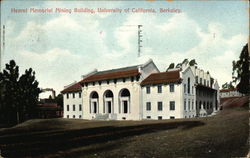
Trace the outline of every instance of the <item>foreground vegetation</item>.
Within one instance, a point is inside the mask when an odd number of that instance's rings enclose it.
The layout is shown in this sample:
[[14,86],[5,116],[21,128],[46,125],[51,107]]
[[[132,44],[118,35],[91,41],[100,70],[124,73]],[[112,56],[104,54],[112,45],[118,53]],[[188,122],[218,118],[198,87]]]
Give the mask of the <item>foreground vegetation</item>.
[[58,119],[36,120],[28,121],[15,127],[0,130],[0,148],[4,157],[85,157],[95,157],[221,157],[241,157],[246,156],[248,149],[248,134],[249,130],[248,123],[249,114],[246,108],[236,108],[222,111],[216,116],[204,118],[182,119],[154,121],[97,121],[75,120]]

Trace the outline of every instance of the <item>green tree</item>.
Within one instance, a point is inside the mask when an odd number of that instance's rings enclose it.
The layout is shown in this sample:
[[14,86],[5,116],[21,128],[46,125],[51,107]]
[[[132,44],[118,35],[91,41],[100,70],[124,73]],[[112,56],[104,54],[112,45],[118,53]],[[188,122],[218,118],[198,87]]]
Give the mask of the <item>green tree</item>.
[[58,94],[55,99],[57,104],[59,105],[57,106],[61,106],[59,107],[63,108],[63,95],[62,94]]
[[40,88],[38,88],[38,83],[35,78],[35,73],[31,68],[25,71],[25,73],[20,78],[18,84],[19,82],[19,91],[20,99],[23,98],[22,101],[23,110],[22,108],[22,114],[24,114],[26,115],[21,118],[26,117],[31,118],[35,117],[33,116],[35,109],[36,106],[38,102],[38,97],[40,92],[41,92]]
[[16,113],[18,118],[18,109],[20,108],[18,102],[19,98],[18,97],[18,84],[19,72],[19,68],[13,60],[11,60],[9,64],[6,64],[6,68],[0,74],[1,100],[1,105],[2,109],[0,110],[3,110],[2,115],[5,119],[6,123],[11,124],[13,124],[15,119],[14,120],[15,116],[14,114]]
[[[2,115],[6,115],[7,123],[13,123],[13,119],[17,123],[18,123],[28,117],[29,118],[31,117],[34,109],[37,104],[38,98],[39,93],[41,92],[39,88],[38,87],[38,83],[35,79],[35,73],[31,68],[25,71],[25,75],[24,73],[20,78],[19,75],[19,68],[16,64],[14,60],[11,60],[9,64],[6,64],[6,68],[0,74],[1,103],[0,108],[1,106],[5,113]],[[15,114],[12,113],[15,112]]]
[[238,83],[236,87],[237,87],[238,91],[244,94],[249,94],[249,75],[250,77],[249,68],[249,64],[250,60],[248,48],[248,44],[246,44],[243,48],[242,50],[238,61],[234,61],[232,62],[233,66],[233,70],[232,75],[233,81],[235,84]]
[[230,89],[235,88],[232,83],[232,82],[227,83],[229,82],[227,82],[222,85],[222,89]]

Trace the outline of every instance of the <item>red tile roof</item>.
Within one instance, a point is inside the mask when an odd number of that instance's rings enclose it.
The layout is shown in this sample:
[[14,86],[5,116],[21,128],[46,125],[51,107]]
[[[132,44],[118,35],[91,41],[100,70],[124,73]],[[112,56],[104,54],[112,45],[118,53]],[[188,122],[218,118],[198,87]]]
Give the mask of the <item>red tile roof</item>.
[[140,85],[158,84],[165,83],[177,82],[181,81],[180,75],[180,71],[178,70],[174,71],[171,71],[158,73],[154,73],[150,75],[140,83],[142,84]]
[[231,88],[229,89],[221,89],[220,92],[224,92],[237,91],[237,89],[235,88]]
[[88,77],[87,77],[81,81],[79,82],[82,83],[86,83],[90,82],[106,80],[111,79],[115,79],[129,77],[136,76],[140,74],[138,70],[138,68],[134,69],[124,70],[118,71],[114,71],[100,72],[92,75]]
[[66,88],[62,91],[60,92],[63,93],[72,92],[76,92],[81,91],[81,84],[78,82]]

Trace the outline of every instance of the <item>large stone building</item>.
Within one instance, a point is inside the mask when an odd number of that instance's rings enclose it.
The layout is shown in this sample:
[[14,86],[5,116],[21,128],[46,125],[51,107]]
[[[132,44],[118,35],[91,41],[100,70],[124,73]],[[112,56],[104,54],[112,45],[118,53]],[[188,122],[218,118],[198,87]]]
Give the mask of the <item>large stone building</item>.
[[195,66],[190,66],[186,60],[179,68],[171,69],[166,72],[160,72],[152,60],[148,60],[145,64],[105,71],[98,71],[96,70],[85,75],[82,80],[65,87],[66,88],[62,91],[64,98],[64,118],[102,119],[123,120],[161,119],[187,118],[194,117],[203,117],[211,114],[217,110],[219,99],[219,87],[216,81],[211,77],[209,73],[203,71]]

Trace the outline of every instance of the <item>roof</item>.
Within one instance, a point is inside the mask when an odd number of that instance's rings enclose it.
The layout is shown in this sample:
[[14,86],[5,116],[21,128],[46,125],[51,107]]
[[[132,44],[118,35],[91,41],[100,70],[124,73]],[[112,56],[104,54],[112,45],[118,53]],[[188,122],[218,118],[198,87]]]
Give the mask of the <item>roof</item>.
[[115,79],[129,77],[136,76],[140,74],[138,69],[138,65],[136,66],[134,66],[122,68],[109,70],[105,71],[101,71],[87,77],[83,79],[80,83],[86,83],[90,82],[106,80],[111,79]]
[[81,84],[78,82],[66,88],[62,91],[60,92],[63,93],[72,92],[76,92],[81,91]]
[[211,87],[200,84],[196,84],[196,88],[203,89],[203,90],[207,90],[210,91],[208,90],[212,91],[216,91],[218,90],[214,89]]
[[220,90],[220,92],[224,92],[237,91],[237,89],[235,88],[232,88],[228,89],[224,89]]
[[141,82],[142,87],[144,85],[155,84],[166,83],[177,82],[181,81],[180,74],[180,70],[175,70],[177,71],[170,71],[158,73],[153,73],[150,75],[145,79]]

